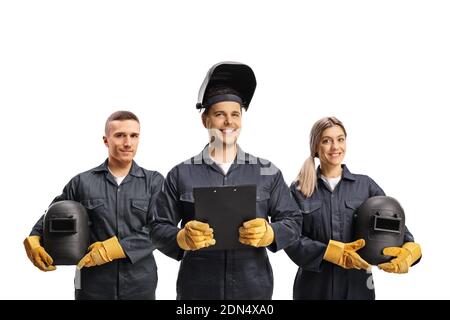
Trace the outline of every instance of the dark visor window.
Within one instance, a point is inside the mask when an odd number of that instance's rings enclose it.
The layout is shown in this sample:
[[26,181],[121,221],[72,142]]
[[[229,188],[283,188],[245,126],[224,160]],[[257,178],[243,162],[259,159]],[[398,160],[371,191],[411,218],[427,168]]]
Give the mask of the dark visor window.
[[375,222],[374,229],[380,231],[400,232],[400,219],[392,218],[376,217]]
[[75,232],[76,230],[75,219],[55,219],[50,221],[50,232]]

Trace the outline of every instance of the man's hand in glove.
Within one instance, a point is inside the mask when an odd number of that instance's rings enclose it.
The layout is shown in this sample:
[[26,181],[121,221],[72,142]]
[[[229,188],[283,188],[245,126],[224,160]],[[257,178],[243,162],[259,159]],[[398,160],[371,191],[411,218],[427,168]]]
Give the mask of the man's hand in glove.
[[190,220],[177,234],[177,242],[180,248],[184,250],[196,250],[214,245],[215,241],[213,231],[209,224],[194,220]]
[[51,257],[40,244],[40,236],[29,236],[23,241],[25,248],[28,257],[34,265],[38,268],[43,271],[52,271],[57,268],[51,264],[53,264],[53,260]]
[[273,242],[274,238],[274,233],[273,229],[270,225],[265,219],[261,218],[257,218],[244,222],[243,225],[239,229],[239,241],[243,244],[252,246],[257,247],[264,247],[268,246]]
[[80,260],[77,266],[78,270],[84,267],[90,267],[104,264],[112,261],[118,259],[125,258],[126,256],[116,236],[115,236],[103,241],[95,242],[88,248],[89,252]]

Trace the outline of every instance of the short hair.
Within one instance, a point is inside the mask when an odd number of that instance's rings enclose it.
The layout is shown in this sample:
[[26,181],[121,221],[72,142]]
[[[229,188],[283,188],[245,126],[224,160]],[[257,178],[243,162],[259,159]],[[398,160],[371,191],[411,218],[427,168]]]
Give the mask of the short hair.
[[[206,101],[211,98],[215,96],[222,95],[230,94],[233,95],[240,97],[242,100],[242,95],[236,90],[230,87],[222,85],[216,85],[207,89],[205,93],[203,101]],[[206,105],[203,113],[206,115],[210,109],[211,105]],[[241,111],[242,109],[242,104],[241,106]]]
[[121,110],[122,111],[117,111],[111,114],[107,119],[105,125],[105,134],[109,133],[108,132],[108,126],[110,122],[118,120],[120,121],[127,120],[133,120],[139,123],[140,125],[140,122],[137,116],[133,113],[129,111],[125,111]]

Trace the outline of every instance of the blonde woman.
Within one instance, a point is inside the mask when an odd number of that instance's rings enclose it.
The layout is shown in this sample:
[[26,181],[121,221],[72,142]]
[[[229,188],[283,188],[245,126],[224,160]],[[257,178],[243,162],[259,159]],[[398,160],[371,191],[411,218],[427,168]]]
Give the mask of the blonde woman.
[[[367,175],[352,174],[346,166],[342,164],[346,151],[346,142],[347,134],[343,123],[334,117],[325,117],[314,123],[310,136],[310,155],[304,163],[296,180],[291,186],[291,192],[303,214],[302,235],[295,244],[286,249],[287,254],[299,266],[294,285],[294,299],[375,299],[375,294],[369,264],[358,255],[357,251],[364,246],[364,239],[353,239],[353,219],[355,210],[367,199],[374,196],[385,196],[383,190]],[[403,248],[395,248],[397,257],[379,267],[387,272],[406,273],[411,265],[421,257],[420,246],[414,243],[413,235],[406,229]],[[315,168],[315,158],[320,158],[320,167]]]

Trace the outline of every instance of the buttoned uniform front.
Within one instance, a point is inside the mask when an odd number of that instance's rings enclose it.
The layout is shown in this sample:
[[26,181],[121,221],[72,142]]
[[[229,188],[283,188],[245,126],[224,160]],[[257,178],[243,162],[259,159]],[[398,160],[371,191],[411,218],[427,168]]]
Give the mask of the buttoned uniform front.
[[[142,168],[133,161],[129,174],[125,178],[119,186],[108,169],[108,159],[102,164],[95,168],[75,176],[65,187],[61,195],[55,198],[52,203],[64,200],[71,200],[80,202],[87,210],[90,222],[90,242],[103,241],[113,236],[117,237],[127,257],[98,266],[81,268],[81,288],[75,291],[75,299],[154,299],[157,282],[157,268],[153,254],[154,247],[149,237],[148,224],[152,218],[150,209],[163,185],[164,179],[160,173]],[[30,235],[43,235],[43,215],[33,228]]]
[[[320,177],[320,166],[317,170],[317,188],[310,198],[306,198],[297,188],[298,182],[291,184],[291,192],[302,213],[302,232],[299,240],[293,245],[285,249],[289,257],[299,266],[294,285],[294,299],[375,299],[375,291],[371,272],[365,270],[345,269],[322,259],[330,239],[346,243],[354,241],[354,214],[358,207],[367,199],[374,196],[385,196],[384,191],[368,176],[351,173],[346,166],[342,165],[342,178],[333,191],[328,186]],[[411,233],[406,228],[404,242],[414,241]]]
[[[256,215],[269,221],[274,231],[275,238],[269,249],[274,252],[295,242],[299,236],[299,210],[291,196],[281,172],[272,164],[266,160],[254,157],[238,148],[237,156],[226,175],[211,159],[206,148],[200,154],[174,167],[168,174],[162,191],[159,195],[155,206],[154,219],[151,224],[150,231],[151,237],[156,247],[170,257],[181,261],[177,282],[177,299],[271,299],[273,291],[273,273],[265,248],[248,247],[243,249],[227,250],[209,250],[183,251],[177,244],[176,236],[180,229],[176,226],[181,220],[181,228],[189,221],[195,219],[193,188],[202,187],[242,185],[253,184],[257,186]],[[238,229],[235,236],[238,237]]]

